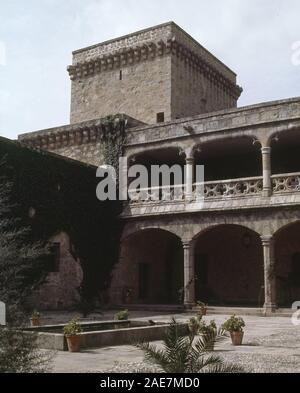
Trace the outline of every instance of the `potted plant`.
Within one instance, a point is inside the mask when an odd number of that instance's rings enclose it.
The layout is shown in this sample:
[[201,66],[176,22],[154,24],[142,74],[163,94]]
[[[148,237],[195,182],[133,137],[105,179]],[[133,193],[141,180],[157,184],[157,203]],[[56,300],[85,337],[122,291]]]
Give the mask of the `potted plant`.
[[63,330],[66,337],[68,346],[69,352],[79,352],[80,350],[80,342],[81,338],[80,334],[82,331],[82,329],[76,319],[73,319],[65,325]]
[[31,315],[30,320],[31,326],[40,326],[40,312],[36,311],[38,310],[33,310],[32,314]]
[[232,344],[236,346],[242,345],[243,338],[244,334],[243,328],[245,327],[245,323],[243,319],[240,317],[235,316],[237,315],[233,315],[222,325],[222,329],[229,332],[231,336]]
[[[194,317],[190,319],[189,324],[189,330],[192,336],[193,335],[198,335],[203,336],[204,339],[206,339],[213,336],[217,334],[217,326],[214,320],[211,320],[208,324],[204,321],[202,321],[202,315],[198,315],[197,317]],[[214,343],[213,341],[210,350],[213,351],[214,349]]]
[[207,309],[208,305],[201,301],[197,301],[197,305],[199,308],[199,314],[203,316],[206,316],[207,314]]
[[128,310],[124,310],[122,311],[121,311],[115,314],[114,319],[120,321],[127,321],[129,317],[129,312]]

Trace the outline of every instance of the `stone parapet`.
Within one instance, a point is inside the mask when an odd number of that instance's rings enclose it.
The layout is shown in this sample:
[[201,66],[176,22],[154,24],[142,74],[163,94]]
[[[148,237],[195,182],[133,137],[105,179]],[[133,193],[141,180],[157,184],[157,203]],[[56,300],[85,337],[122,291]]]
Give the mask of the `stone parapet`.
[[96,57],[88,58],[89,59],[67,67],[71,80],[94,76],[95,74],[132,65],[145,61],[151,61],[157,57],[161,57],[171,55],[175,56],[203,75],[215,85],[223,89],[224,92],[236,100],[239,98],[242,92],[242,88],[225,75],[220,72],[215,66],[200,55],[192,50],[187,46],[179,42],[175,36],[165,40],[153,41],[132,47],[127,48],[123,48],[117,51]]
[[[86,144],[94,144],[101,142],[106,132],[106,128],[110,126],[106,119],[98,119],[89,121],[53,128],[19,135],[17,140],[30,147],[53,151],[70,146],[76,146]],[[114,122],[118,123],[119,127],[131,127],[141,123],[123,114],[114,116]]]

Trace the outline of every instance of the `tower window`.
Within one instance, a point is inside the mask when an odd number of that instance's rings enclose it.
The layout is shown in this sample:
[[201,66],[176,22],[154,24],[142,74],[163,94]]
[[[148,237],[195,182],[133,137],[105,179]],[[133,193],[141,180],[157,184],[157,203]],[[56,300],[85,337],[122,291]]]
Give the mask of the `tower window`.
[[159,112],[161,113],[157,113],[157,123],[163,123],[165,118],[164,117],[164,112]]
[[122,80],[123,78],[123,74],[121,69],[119,75],[119,80]]
[[60,243],[56,242],[53,242],[50,246],[50,259],[51,259],[50,263],[50,267],[49,271],[52,272],[59,272],[60,258]]

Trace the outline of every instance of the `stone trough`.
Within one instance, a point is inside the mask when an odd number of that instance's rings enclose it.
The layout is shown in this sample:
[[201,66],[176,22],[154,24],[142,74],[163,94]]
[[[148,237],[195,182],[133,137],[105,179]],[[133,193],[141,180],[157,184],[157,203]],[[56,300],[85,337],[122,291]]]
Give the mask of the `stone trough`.
[[[141,341],[151,341],[162,340],[170,323],[155,322],[155,325],[151,322],[133,320],[135,321],[116,321],[94,322],[85,322],[80,324],[83,330],[81,334],[81,349],[104,347],[106,346],[129,345]],[[37,333],[37,342],[39,347],[43,349],[49,349],[63,351],[67,351],[67,344],[66,339],[63,333],[64,324],[48,325],[43,326],[26,328],[25,331]],[[188,335],[188,323],[182,323],[178,325],[179,333],[183,335]]]

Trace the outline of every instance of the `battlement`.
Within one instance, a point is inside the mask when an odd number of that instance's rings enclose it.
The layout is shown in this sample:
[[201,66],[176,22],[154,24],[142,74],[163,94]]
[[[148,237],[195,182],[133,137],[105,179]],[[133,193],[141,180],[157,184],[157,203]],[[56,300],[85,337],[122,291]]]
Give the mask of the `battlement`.
[[[176,41],[178,48],[181,46],[187,51],[186,55],[191,52],[212,67],[230,81],[236,83],[236,74],[206,49],[192,37],[182,29],[175,22],[169,22],[146,29],[141,30],[127,35],[73,51],[73,66],[85,63],[95,61],[100,58],[103,59],[112,57],[112,61],[109,61],[109,64],[114,64],[114,59],[119,66],[120,60],[114,56],[122,55],[124,61],[127,53],[131,56],[131,51],[126,51],[129,49],[142,52],[142,59],[147,60],[146,54],[149,50],[154,56],[156,46],[159,54],[164,45],[170,49],[170,41]],[[135,52],[137,60],[140,60],[140,56]],[[171,52],[167,51],[168,55]]]
[[68,70],[72,83],[71,118],[72,123],[106,116],[111,113],[125,113],[132,117],[149,124],[173,120],[184,117],[235,107],[242,90],[236,83],[236,74],[202,46],[187,33],[173,22],[169,22],[108,41],[74,51],[72,65],[68,66]]

